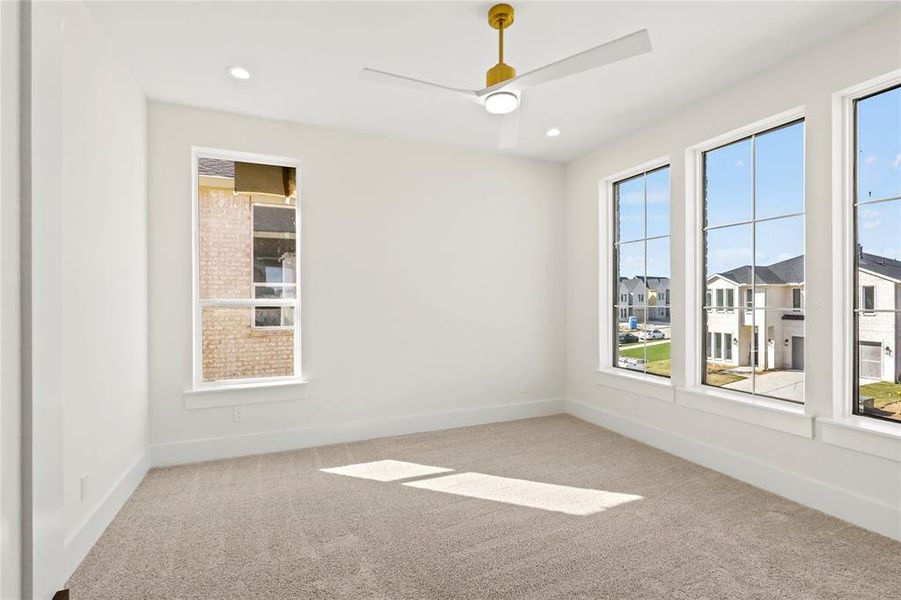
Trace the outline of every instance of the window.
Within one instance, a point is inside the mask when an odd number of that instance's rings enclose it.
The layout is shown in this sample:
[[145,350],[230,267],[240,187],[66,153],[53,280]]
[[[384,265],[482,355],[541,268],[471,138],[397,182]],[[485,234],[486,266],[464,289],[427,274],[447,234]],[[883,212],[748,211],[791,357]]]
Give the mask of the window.
[[708,358],[712,358],[712,350],[713,346],[712,341],[711,342],[713,333],[707,332],[706,336],[707,340],[706,345],[706,355]]
[[636,291],[637,302],[627,319],[619,318],[614,321],[613,342],[614,366],[650,374],[670,377],[670,351],[669,300],[667,292],[662,308],[657,290],[667,289],[670,279],[669,167],[665,166],[613,183],[613,262],[615,266],[614,290],[623,286]]
[[[292,206],[264,204],[252,204],[253,237],[253,273],[254,299],[279,299],[296,298],[296,208]],[[267,307],[254,308],[254,328],[293,327],[293,307]]]
[[[708,360],[702,371],[703,384],[796,402],[804,402],[804,311],[793,303],[793,289],[804,290],[804,121],[798,120],[706,151],[702,157],[703,192],[704,286],[716,288],[716,306],[711,305],[709,295],[702,309],[703,330],[707,344],[711,343],[709,332],[715,330],[713,360]],[[735,306],[735,287],[745,289],[744,303],[748,311],[721,310]]]
[[901,420],[901,356],[898,351],[901,340],[901,134],[901,86],[897,86],[854,100],[854,178],[853,199],[854,221],[854,280],[857,292],[853,294],[854,302],[854,413],[897,422]]
[[295,316],[299,307],[297,244],[297,219],[296,167],[238,161],[224,153],[211,152],[211,156],[195,152],[196,168],[196,250],[194,378],[195,387],[289,379],[299,376],[299,338]]
[[875,310],[875,286],[870,285],[868,286],[861,286],[861,306],[864,311],[871,312]]
[[801,288],[792,288],[792,307],[795,309],[800,309],[802,302]]

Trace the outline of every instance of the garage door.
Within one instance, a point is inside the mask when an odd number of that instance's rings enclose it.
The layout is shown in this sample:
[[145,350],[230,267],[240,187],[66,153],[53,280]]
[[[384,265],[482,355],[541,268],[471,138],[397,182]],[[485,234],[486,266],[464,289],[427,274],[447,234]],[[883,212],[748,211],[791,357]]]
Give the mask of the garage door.
[[882,372],[882,354],[880,342],[859,342],[859,376],[864,378],[881,380]]

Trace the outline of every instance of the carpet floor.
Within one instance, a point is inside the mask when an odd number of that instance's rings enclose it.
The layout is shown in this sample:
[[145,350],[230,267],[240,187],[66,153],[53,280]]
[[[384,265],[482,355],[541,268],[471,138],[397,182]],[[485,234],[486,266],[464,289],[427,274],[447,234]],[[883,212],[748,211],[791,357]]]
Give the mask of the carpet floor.
[[555,416],[151,470],[67,584],[74,600],[101,599],[481,599],[485,598],[684,599],[693,598],[884,599],[901,597],[901,544],[569,416]]

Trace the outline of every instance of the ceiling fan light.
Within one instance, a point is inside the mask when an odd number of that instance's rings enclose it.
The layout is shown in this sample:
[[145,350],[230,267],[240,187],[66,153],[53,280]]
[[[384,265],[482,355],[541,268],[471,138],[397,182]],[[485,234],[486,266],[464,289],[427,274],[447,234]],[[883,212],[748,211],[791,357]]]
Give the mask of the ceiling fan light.
[[485,99],[485,107],[488,112],[494,114],[506,114],[514,111],[518,107],[519,99],[515,93],[507,91],[499,91],[488,95]]

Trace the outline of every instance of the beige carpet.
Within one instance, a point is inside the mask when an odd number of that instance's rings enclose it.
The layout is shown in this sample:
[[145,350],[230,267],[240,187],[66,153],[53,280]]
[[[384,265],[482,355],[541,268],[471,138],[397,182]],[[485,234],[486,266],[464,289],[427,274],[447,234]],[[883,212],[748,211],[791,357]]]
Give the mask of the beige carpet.
[[[68,583],[74,599],[140,599],[493,598],[539,599],[558,598],[784,598],[885,599],[901,597],[901,544],[894,542],[568,416],[558,416],[152,470]],[[323,470],[383,460],[404,461],[414,466],[383,463],[351,469],[356,475]],[[362,478],[373,477],[410,476],[393,482]],[[434,474],[420,465],[454,470]]]

